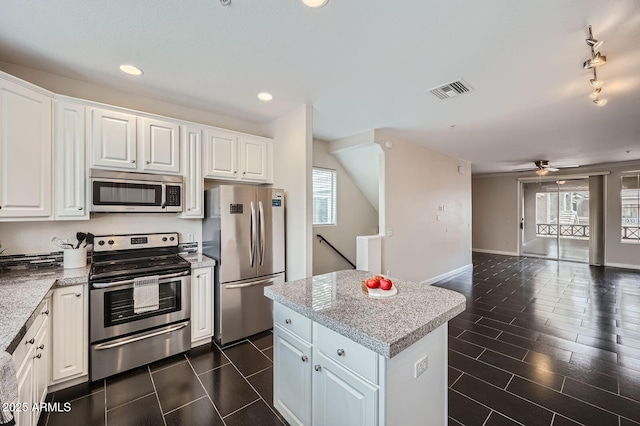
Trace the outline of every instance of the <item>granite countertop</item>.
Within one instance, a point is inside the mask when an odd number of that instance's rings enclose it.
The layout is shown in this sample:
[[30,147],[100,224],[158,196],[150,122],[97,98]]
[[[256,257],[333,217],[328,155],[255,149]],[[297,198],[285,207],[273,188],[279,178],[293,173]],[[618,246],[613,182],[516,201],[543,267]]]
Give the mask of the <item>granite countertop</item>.
[[[90,264],[83,268],[65,269],[58,267],[17,270],[0,273],[0,351],[6,351],[12,354],[19,342],[35,319],[35,314],[38,310],[40,305],[52,288],[56,286],[76,285],[88,283],[88,277],[90,269]],[[191,262],[193,268],[214,266],[216,261],[198,253],[182,255],[185,260]]]
[[390,277],[398,291],[397,295],[383,299],[374,299],[363,293],[361,287],[361,281],[376,275],[365,271],[344,270],[266,287],[264,291],[265,296],[338,333],[386,357],[391,358],[458,314],[465,310],[466,299],[462,294],[449,290]]
[[36,269],[27,269],[0,273],[0,351],[13,352],[35,318],[34,314],[53,285],[61,286],[82,284],[87,283],[90,266],[80,268],[66,269],[60,267]]

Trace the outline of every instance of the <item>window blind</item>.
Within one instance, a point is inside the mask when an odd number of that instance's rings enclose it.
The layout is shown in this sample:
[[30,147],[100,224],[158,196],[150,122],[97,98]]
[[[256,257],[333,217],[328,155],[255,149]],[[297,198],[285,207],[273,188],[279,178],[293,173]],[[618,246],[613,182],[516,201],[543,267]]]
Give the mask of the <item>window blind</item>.
[[313,168],[312,174],[313,186],[313,225],[336,225],[336,171],[331,169]]

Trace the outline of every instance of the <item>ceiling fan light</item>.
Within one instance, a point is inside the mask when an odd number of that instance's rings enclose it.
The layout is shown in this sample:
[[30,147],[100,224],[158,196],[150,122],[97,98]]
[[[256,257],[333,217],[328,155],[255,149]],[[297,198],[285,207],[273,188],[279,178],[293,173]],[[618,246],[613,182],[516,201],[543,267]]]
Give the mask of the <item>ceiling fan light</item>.
[[324,6],[329,1],[327,0],[302,0],[305,5],[312,8],[319,8]]
[[548,172],[548,170],[544,168],[543,168],[536,170],[536,174],[540,175],[538,176],[543,176],[547,174]]

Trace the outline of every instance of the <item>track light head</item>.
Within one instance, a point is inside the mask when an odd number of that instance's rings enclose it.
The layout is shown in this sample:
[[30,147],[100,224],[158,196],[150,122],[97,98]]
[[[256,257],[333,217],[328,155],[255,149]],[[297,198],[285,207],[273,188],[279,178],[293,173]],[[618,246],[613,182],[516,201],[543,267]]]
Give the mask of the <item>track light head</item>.
[[598,50],[601,45],[602,45],[603,41],[601,41],[597,40],[592,37],[589,38],[585,40],[587,45],[594,49],[594,51]]

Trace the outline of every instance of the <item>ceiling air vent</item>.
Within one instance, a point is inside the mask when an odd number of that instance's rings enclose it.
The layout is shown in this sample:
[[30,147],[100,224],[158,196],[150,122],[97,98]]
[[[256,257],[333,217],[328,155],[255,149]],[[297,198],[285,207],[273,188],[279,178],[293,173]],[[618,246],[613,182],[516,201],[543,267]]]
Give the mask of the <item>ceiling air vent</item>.
[[427,90],[437,97],[442,100],[452,98],[475,90],[463,80],[461,79],[429,90]]

